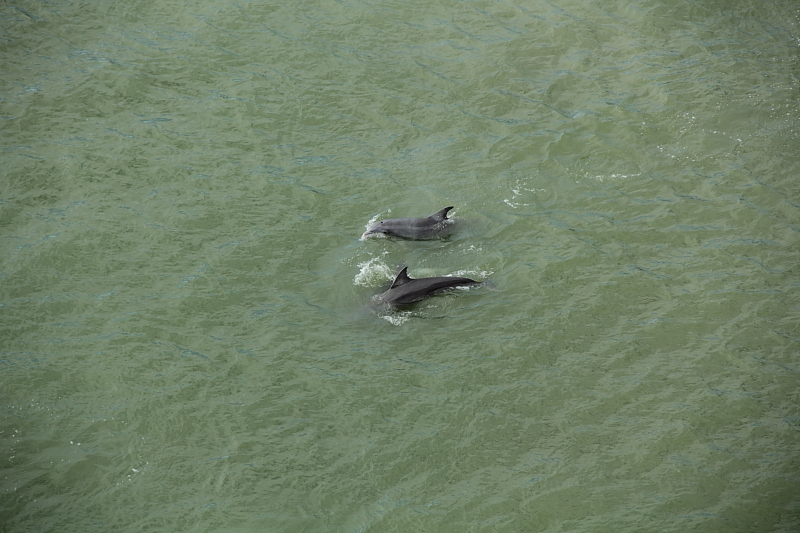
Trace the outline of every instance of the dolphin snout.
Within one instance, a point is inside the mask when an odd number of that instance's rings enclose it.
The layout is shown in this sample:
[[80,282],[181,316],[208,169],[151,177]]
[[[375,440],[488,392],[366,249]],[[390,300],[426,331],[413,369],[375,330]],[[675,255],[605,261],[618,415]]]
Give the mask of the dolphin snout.
[[361,239],[362,239],[373,236],[384,236],[386,235],[382,232],[377,230],[371,229],[369,229],[362,234]]

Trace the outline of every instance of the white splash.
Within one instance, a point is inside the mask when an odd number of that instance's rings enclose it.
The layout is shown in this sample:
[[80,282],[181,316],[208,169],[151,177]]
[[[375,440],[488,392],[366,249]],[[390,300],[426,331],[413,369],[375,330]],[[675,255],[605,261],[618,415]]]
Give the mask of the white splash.
[[[531,205],[529,203],[517,202],[516,199],[529,193],[542,193],[546,192],[546,189],[540,188],[534,188],[524,187],[523,184],[527,184],[522,180],[517,178],[516,184],[511,187],[512,197],[509,199],[503,199],[503,202],[507,205],[515,209],[521,207],[526,207]],[[532,176],[528,178],[532,180]]]
[[462,270],[454,273],[453,276],[464,277],[469,277],[474,278],[485,279],[494,273],[491,271],[465,270]]
[[589,176],[589,178],[602,183],[607,180],[627,179],[633,177],[638,177],[642,175],[641,173],[629,174],[619,174],[613,173],[609,175],[597,175],[593,177]]
[[358,264],[359,271],[354,278],[354,284],[361,286],[373,286],[388,279],[393,279],[393,275],[391,269],[377,257]]
[[396,313],[381,315],[381,318],[395,326],[400,326],[408,321],[412,316],[412,312],[394,312]]

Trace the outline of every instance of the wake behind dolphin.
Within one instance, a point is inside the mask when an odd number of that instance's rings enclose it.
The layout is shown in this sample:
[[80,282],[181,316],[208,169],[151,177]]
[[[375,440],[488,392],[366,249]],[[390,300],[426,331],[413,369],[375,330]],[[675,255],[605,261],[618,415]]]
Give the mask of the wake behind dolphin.
[[409,277],[407,273],[407,267],[404,267],[397,276],[390,289],[374,297],[374,303],[390,306],[395,306],[409,304],[420,301],[433,295],[460,287],[475,285],[481,283],[469,278],[452,276],[419,278],[415,279]]
[[448,235],[452,230],[453,220],[447,218],[447,212],[451,210],[454,206],[448,206],[427,217],[390,219],[379,221],[371,225],[362,235],[362,239],[375,235],[383,235],[415,240],[430,240]]

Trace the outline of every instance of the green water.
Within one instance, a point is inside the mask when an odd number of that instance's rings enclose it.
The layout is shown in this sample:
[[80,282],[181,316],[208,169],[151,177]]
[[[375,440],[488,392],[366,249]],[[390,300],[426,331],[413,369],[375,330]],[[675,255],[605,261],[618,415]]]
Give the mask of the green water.
[[[331,2],[19,2],[0,6],[0,406],[0,532],[209,531],[788,532],[800,529],[800,10],[794,0]],[[460,274],[491,282],[478,289],[435,297],[409,310],[385,312],[367,305],[402,264],[415,276]],[[358,240],[370,219],[427,215],[451,204],[460,230],[446,241]]]

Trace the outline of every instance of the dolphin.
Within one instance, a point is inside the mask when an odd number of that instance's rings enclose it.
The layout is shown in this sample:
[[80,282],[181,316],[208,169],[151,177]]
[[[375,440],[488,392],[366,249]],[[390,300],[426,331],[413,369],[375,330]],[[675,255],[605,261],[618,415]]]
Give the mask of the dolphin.
[[380,234],[408,239],[423,240],[435,239],[448,234],[452,228],[453,220],[446,217],[447,213],[454,206],[448,206],[427,217],[390,219],[379,221],[373,224],[363,233],[362,238]]
[[406,266],[400,272],[388,290],[374,297],[375,303],[393,306],[402,305],[417,302],[435,294],[459,287],[480,284],[476,281],[465,277],[432,277],[413,279],[408,276]]

